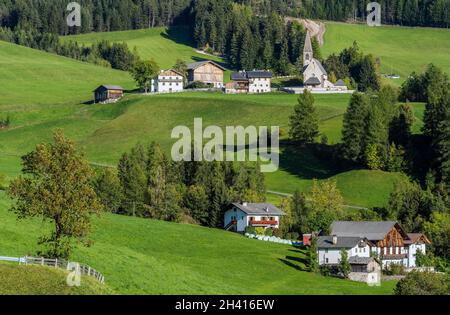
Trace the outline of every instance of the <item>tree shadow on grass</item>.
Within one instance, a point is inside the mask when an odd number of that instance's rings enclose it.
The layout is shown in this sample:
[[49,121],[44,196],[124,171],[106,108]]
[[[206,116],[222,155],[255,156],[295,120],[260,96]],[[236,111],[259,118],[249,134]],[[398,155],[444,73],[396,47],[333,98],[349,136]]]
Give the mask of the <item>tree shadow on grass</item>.
[[301,145],[286,141],[282,141],[280,144],[280,170],[283,170],[300,178],[301,179],[326,179],[334,176],[340,173],[351,170],[351,168],[342,164],[337,158],[337,147],[328,145],[318,144]]
[[[293,256],[287,255],[285,258],[285,259],[280,258],[279,260],[283,263],[297,270],[302,271],[307,271],[307,267],[308,263],[306,259],[306,258],[301,257],[297,256]],[[291,250],[289,251],[298,252],[297,250],[296,250]]]

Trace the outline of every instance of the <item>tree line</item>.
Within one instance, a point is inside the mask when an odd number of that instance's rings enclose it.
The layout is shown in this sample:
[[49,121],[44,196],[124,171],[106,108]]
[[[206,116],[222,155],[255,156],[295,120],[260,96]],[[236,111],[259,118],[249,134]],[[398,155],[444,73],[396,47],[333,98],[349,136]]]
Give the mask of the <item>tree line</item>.
[[[4,0],[0,5],[0,26],[16,29],[37,29],[42,32],[47,33],[67,34],[124,30],[161,26],[169,26],[174,24],[195,25],[192,12],[200,1],[188,0],[95,0],[79,0],[82,12],[82,26],[78,28],[68,28],[66,21],[66,7],[68,2],[64,0],[36,1],[32,0]],[[273,12],[283,16],[289,16],[316,19],[342,21],[355,20],[364,21],[367,14],[366,5],[372,1],[342,0],[303,0],[299,1],[285,0],[227,0],[218,2],[230,2],[247,6],[260,16],[270,16]],[[450,0],[378,0],[382,8],[382,23],[399,25],[418,26],[450,27],[450,16],[449,12]]]
[[261,202],[265,200],[265,193],[264,176],[261,172],[258,163],[250,164],[237,164],[230,162],[174,162],[164,153],[158,144],[153,143],[149,146],[138,144],[129,152],[123,154],[118,163],[117,170],[107,169],[101,171],[95,183],[95,189],[102,202],[109,211],[120,214],[178,222],[184,222],[195,223],[210,227],[223,228],[223,213],[229,209],[231,202]]

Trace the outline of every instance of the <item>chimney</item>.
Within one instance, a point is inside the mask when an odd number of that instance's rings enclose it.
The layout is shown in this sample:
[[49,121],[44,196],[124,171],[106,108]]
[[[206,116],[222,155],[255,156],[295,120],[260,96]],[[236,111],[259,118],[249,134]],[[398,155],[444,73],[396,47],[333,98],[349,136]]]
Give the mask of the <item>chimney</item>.
[[269,212],[269,207],[266,207],[265,210],[267,212]]
[[338,238],[337,235],[333,235],[332,238],[333,245],[337,245]]
[[247,202],[243,202],[242,205],[246,207],[248,206],[248,203]]

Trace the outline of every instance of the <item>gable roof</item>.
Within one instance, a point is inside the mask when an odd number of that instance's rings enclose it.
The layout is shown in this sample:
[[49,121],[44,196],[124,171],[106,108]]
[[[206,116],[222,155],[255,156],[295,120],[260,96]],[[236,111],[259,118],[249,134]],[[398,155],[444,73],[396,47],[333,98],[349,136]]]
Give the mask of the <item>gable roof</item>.
[[231,80],[236,81],[245,81],[249,79],[256,78],[272,78],[273,76],[272,72],[268,71],[260,70],[257,70],[253,71],[247,71],[233,72],[231,75]]
[[194,70],[204,65],[209,63],[214,65],[224,71],[226,70],[225,68],[218,64],[210,60],[206,60],[204,61],[196,62],[188,64],[187,68],[189,69],[187,70]]
[[282,216],[286,214],[281,210],[273,205],[268,203],[247,203],[246,205],[238,203],[233,203],[232,205],[243,211],[244,213],[252,215],[273,215]]
[[363,221],[359,222],[353,221],[336,221],[332,223],[331,230],[331,235],[336,235],[342,237],[357,237],[366,238],[370,240],[376,241],[384,239],[386,235],[392,228],[396,226],[400,229],[402,234],[407,238],[407,236],[398,224],[394,221],[377,221],[379,222]]
[[360,237],[337,237],[337,243],[333,245],[333,236],[320,236],[317,240],[317,247],[320,248],[333,248],[337,249],[346,248],[352,248],[360,244],[361,243],[367,244],[366,240]]
[[95,91],[99,90],[99,89],[103,88],[107,90],[123,90],[121,91],[125,90],[120,86],[116,85],[102,85],[98,87]]
[[335,86],[346,87],[346,86],[345,82],[341,79],[339,79],[335,84]]
[[348,260],[351,265],[367,265],[371,262],[375,260],[373,257],[365,257],[353,256],[348,259]]
[[419,244],[417,243],[431,244],[431,243],[427,237],[422,233],[408,233],[407,235],[409,239],[410,240],[405,241],[405,244]]
[[178,76],[183,76],[183,74],[182,74],[178,71],[174,69],[168,69],[166,70],[161,70],[159,74],[160,75],[169,75],[170,72],[175,72],[173,73],[180,75]]
[[311,77],[305,81],[304,84],[307,85],[320,85],[321,83],[321,81],[316,77]]
[[308,53],[306,52],[312,53],[313,51],[312,45],[311,38],[309,31],[307,31],[306,38],[305,37],[304,53]]
[[327,72],[320,61],[314,58],[313,57],[312,61],[303,67],[303,72],[305,72],[308,68],[314,64],[316,64],[319,69],[323,74],[327,75]]

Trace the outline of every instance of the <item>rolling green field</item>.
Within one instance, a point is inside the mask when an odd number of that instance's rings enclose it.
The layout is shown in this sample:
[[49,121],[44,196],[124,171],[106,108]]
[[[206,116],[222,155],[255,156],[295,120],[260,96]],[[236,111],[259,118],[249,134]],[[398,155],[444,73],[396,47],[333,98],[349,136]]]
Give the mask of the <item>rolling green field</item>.
[[325,44],[322,49],[323,54],[326,56],[334,52],[338,53],[343,49],[351,46],[354,41],[357,41],[361,49],[366,53],[370,53],[381,59],[381,72],[387,74],[393,73],[401,75],[401,79],[391,81],[398,84],[402,82],[409,76],[412,71],[420,72],[424,71],[426,67],[430,62],[442,68],[445,72],[450,73],[450,29],[422,28],[401,27],[393,26],[371,27],[365,25],[355,25],[332,22],[326,22]]
[[123,31],[104,33],[94,33],[77,35],[62,37],[64,41],[75,41],[81,44],[90,45],[101,40],[107,40],[111,42],[125,42],[132,50],[135,46],[139,54],[142,58],[147,59],[153,58],[157,62],[160,67],[165,69],[172,67],[177,59],[181,59],[188,63],[206,59],[213,60],[217,62],[223,62],[222,58],[214,56],[198,53],[192,46],[191,34],[189,28],[180,26],[176,27],[168,28],[163,27],[139,30]]
[[33,110],[27,106],[33,105],[48,104],[54,105],[65,104],[76,104],[92,100],[93,90],[106,80],[127,88],[134,88],[134,83],[128,73],[105,68],[67,58],[62,57],[0,41],[0,85],[2,89],[2,94],[0,98],[0,111],[7,111],[10,105],[16,108],[23,105],[22,110],[28,113]]
[[[72,260],[88,264],[103,274],[107,285],[114,293],[125,294],[391,294],[396,282],[384,282],[381,287],[369,287],[365,284],[332,278],[328,278],[302,271],[305,267],[305,252],[293,247],[247,239],[237,234],[208,228],[106,214],[95,221],[92,237],[94,244],[88,248],[76,248]],[[13,256],[21,256],[34,253],[38,236],[49,227],[39,220],[28,220],[18,223],[16,217],[7,210],[8,202],[0,191],[0,247],[2,255]],[[28,271],[33,278],[40,277]],[[3,269],[0,264],[0,276]]]
[[[193,126],[194,117],[202,117],[205,126],[213,124],[223,127],[229,125],[279,125],[286,136],[289,117],[297,100],[295,95],[273,93],[266,95],[225,95],[218,93],[190,93],[150,96],[129,94],[120,103],[105,105],[86,105],[92,98],[92,92],[99,84],[119,84],[130,90],[136,88],[128,73],[105,68],[7,43],[0,42],[0,85],[2,89],[0,100],[0,117],[9,113],[13,123],[9,129],[0,131],[0,172],[10,179],[20,174],[20,156],[32,150],[38,143],[50,141],[53,129],[63,128],[67,136],[75,140],[91,163],[115,165],[120,155],[138,142],[147,143],[158,141],[168,153],[175,140],[170,138],[171,129],[179,125]],[[74,259],[92,266],[104,274],[109,288],[115,293],[176,293],[285,294],[388,294],[392,292],[393,283],[386,283],[380,288],[370,288],[365,285],[316,275],[303,272],[305,253],[294,248],[248,240],[231,233],[192,226],[117,216],[109,214],[95,220],[94,246],[76,249]],[[361,26],[328,23],[324,54],[349,46],[355,38],[366,53],[371,52],[382,58],[382,71],[391,72],[389,63],[396,64],[394,71],[406,77],[412,69],[420,71],[431,60],[449,72],[449,31],[425,29],[416,29],[389,27],[371,29]],[[340,169],[325,157],[320,157],[310,148],[299,149],[283,144],[281,148],[281,163],[279,172],[265,175],[268,190],[290,193],[299,188],[305,192],[311,187],[312,179],[336,179],[347,204],[370,207],[385,205],[394,183],[404,175],[376,171]],[[180,57],[188,62],[205,58],[194,50],[184,38],[183,31],[167,34],[165,29],[150,30],[81,35],[71,39],[87,43],[98,40],[126,41],[132,46],[136,46],[142,57],[154,57],[162,67],[169,67]],[[10,203],[0,190],[0,255],[21,256],[35,253],[37,237],[49,226],[37,220],[19,222],[7,209]],[[315,100],[320,119],[320,131],[328,137],[330,144],[338,143],[341,138],[342,119],[349,100],[349,95],[316,95]],[[421,132],[424,104],[413,104],[417,119],[413,131]],[[8,272],[35,273],[27,270],[7,270],[10,266],[0,265],[0,274]],[[56,274],[49,287],[62,279]],[[269,195],[271,201],[276,202],[280,198]]]
[[115,294],[107,285],[103,285],[99,283],[94,279],[86,277],[82,277],[81,283],[80,287],[69,287],[66,283],[67,272],[48,267],[20,265],[0,262],[0,295],[92,295]]

